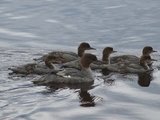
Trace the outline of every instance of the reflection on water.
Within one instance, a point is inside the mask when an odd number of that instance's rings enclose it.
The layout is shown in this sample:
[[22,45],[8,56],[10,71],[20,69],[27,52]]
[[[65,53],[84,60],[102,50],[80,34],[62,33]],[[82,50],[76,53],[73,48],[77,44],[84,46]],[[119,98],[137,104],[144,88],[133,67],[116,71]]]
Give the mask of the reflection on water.
[[47,93],[52,93],[52,94],[57,91],[61,89],[65,89],[67,88],[75,90],[77,90],[79,98],[80,106],[87,107],[94,107],[96,105],[95,101],[94,101],[96,97],[90,94],[89,91],[89,90],[94,89],[93,83],[88,83],[86,84],[67,84],[69,85],[65,84],[58,84],[46,85],[47,87]]
[[105,69],[102,69],[102,74],[105,75],[109,75],[111,73],[107,68],[103,68]]
[[79,98],[81,103],[80,106],[87,107],[94,107],[95,105],[95,104],[94,100],[95,96],[91,96],[89,92],[87,91],[80,90],[79,93]]
[[150,83],[153,79],[152,73],[141,73],[143,74],[139,74],[138,77],[138,84],[143,87],[149,87]]
[[[139,77],[138,78],[133,80],[137,81],[138,84],[142,87],[149,87],[150,83],[153,79],[153,73],[151,72],[144,72],[146,73],[134,74]],[[111,76],[114,75],[114,74],[108,71],[104,70],[105,71],[102,70],[103,75],[107,76],[102,78],[104,79],[104,82],[107,86],[108,85],[114,85],[116,80],[112,78],[108,77],[111,75]],[[123,74],[122,75],[123,77]]]
[[93,83],[94,82],[89,82],[91,83],[87,83],[83,84],[85,83],[79,84],[50,84],[46,85],[49,89],[49,91],[55,91],[61,88],[65,88],[76,89],[81,89],[85,91],[89,90],[94,88]]
[[50,93],[56,92],[57,90],[67,88],[71,89],[78,90],[78,94],[80,103],[80,106],[87,107],[95,106],[95,104],[94,100],[95,96],[91,96],[89,92],[88,91],[94,88],[93,83],[89,84],[75,84],[71,85],[63,84],[53,84],[48,86],[47,84],[47,91]]

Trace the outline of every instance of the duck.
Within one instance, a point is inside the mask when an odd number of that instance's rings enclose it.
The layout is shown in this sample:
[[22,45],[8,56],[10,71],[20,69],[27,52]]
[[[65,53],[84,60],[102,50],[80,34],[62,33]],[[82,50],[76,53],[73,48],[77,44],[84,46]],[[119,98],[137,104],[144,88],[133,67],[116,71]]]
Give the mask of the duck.
[[42,75],[40,74],[45,74],[56,71],[62,70],[61,67],[61,63],[63,63],[77,59],[83,55],[86,49],[87,50],[93,50],[91,49],[95,50],[96,49],[92,47],[88,44],[90,43],[83,42],[79,45],[78,50],[78,54],[71,52],[66,52],[56,51],[52,52],[47,55],[45,55],[40,58],[42,61],[32,63],[28,63],[23,65],[17,66],[13,66],[7,69],[12,71],[11,75],[12,74],[23,74],[27,75],[32,74],[37,74]]
[[120,73],[131,73],[138,74],[145,73],[153,71],[153,69],[149,67],[148,63],[150,63],[154,61],[158,61],[156,60],[151,58],[151,56],[147,55],[142,55],[140,58],[138,65],[137,63],[129,62],[127,62],[123,61],[119,63],[117,63],[118,68]]
[[[115,66],[110,65],[110,55],[116,52],[118,52],[114,50],[113,47],[105,47],[103,50],[102,55],[103,53],[102,60],[98,60],[90,64],[92,65],[90,66],[92,70],[101,69],[106,68],[110,70],[111,71],[116,71],[115,68]],[[80,59],[73,61],[62,64],[62,67],[67,68],[73,68],[80,69],[81,65],[80,67]]]
[[[46,74],[51,72],[55,72],[60,70],[62,70],[57,68],[59,67],[54,68],[56,67],[52,67],[54,66],[49,64],[51,63],[46,63],[48,62],[44,63],[37,63],[39,64],[35,63],[30,63],[23,65],[17,66],[13,66],[7,69],[12,71],[13,72],[9,73],[10,75],[15,74],[19,74],[26,75],[35,74],[39,75]],[[45,65],[47,64],[48,66]]]
[[[115,56],[110,59],[111,63],[114,64],[112,63],[117,63],[122,61],[127,62],[137,63],[138,65],[140,58],[134,55],[121,55],[119,56]],[[151,53],[158,52],[156,51],[150,46],[145,46],[142,51],[142,55],[140,56],[150,56]],[[151,63],[148,63],[149,66],[151,66]]]
[[[154,49],[150,46],[145,46],[142,51],[142,56],[140,58],[136,56],[132,55],[125,55],[110,57],[112,53],[118,52],[114,50],[113,47],[106,47],[103,49],[102,56],[102,61],[97,61],[92,63],[91,65],[91,69],[101,69],[103,74],[106,75],[107,75],[111,72],[126,73],[140,73],[147,72],[147,70],[151,69],[151,65],[153,61],[157,61],[153,59],[152,60],[150,54],[158,51],[152,50]],[[80,69],[80,64],[78,60],[74,61],[73,61],[64,64],[64,67],[68,67]],[[144,66],[142,63],[148,64]],[[150,67],[148,68],[146,70],[146,67]],[[139,71],[138,69],[139,67]],[[136,67],[133,67],[134,66]]]
[[[104,75],[108,75],[111,72],[128,73],[139,73],[146,72],[146,67],[149,67],[148,69],[148,71],[150,67],[151,70],[152,68],[152,62],[157,60],[151,59],[151,58],[150,54],[154,52],[158,52],[154,50],[153,49],[151,46],[145,46],[142,51],[142,54],[140,58],[136,56],[132,55],[123,55],[119,56],[109,57],[110,53],[110,50],[106,48],[106,51],[104,48],[103,52],[102,61],[107,63],[109,65],[107,66],[104,65],[100,67],[104,67],[102,68],[102,72]],[[144,66],[142,63],[148,64]],[[139,71],[138,69],[139,67]],[[133,67],[134,66],[136,67]]]
[[85,42],[81,42],[83,43],[80,43],[79,47],[78,45],[77,53],[64,51],[54,51],[47,54],[37,59],[33,59],[36,61],[44,61],[48,59],[48,56],[50,60],[51,56],[53,58],[52,63],[57,63],[59,64],[68,62],[78,59],[78,58],[83,56],[83,53],[87,50],[95,50],[95,48],[91,47],[89,43]]
[[94,82],[94,76],[90,67],[90,64],[93,63],[93,62],[98,60],[96,56],[92,54],[88,53],[84,53],[80,60],[80,64],[81,68],[79,71],[79,69],[71,68],[66,68],[63,70],[56,73],[50,73],[43,76],[39,79],[33,81],[34,84],[41,85],[59,84],[77,84],[90,83]]
[[136,56],[132,55],[123,55],[119,56],[109,57],[110,55],[110,51],[112,50],[107,47],[103,50],[103,54],[102,59],[103,63],[106,63],[107,65],[108,66],[102,65],[99,66],[102,68],[102,72],[104,75],[108,75],[110,72],[127,73],[141,73],[146,72],[150,70],[152,70],[151,65],[153,61],[157,61],[156,60],[151,58],[150,54],[154,52],[158,52],[154,50],[153,49],[151,46],[145,46],[142,51],[142,54],[140,58]]

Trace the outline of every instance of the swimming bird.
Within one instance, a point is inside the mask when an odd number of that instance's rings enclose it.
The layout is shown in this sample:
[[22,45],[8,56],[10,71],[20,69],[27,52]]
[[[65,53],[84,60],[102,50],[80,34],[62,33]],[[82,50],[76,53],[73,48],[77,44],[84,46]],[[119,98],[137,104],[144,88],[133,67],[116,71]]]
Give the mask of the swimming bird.
[[46,74],[52,71],[52,72],[55,71],[61,70],[60,66],[62,65],[57,65],[57,68],[55,64],[63,63],[77,59],[83,55],[86,49],[87,50],[95,49],[96,48],[92,48],[89,44],[89,43],[84,42],[80,44],[78,48],[78,54],[71,52],[67,52],[55,51],[43,56],[43,57],[39,58],[43,61],[42,62],[26,63],[28,64],[18,66],[14,66],[9,68],[7,68],[13,72],[11,73],[22,74],[26,74],[24,75],[33,74]]
[[[42,63],[29,63],[24,65],[16,66],[14,66],[7,69],[12,71],[13,72],[9,74],[22,74],[26,75],[33,74],[39,74],[37,75],[46,74],[52,72],[58,71],[62,69],[55,69],[55,67],[49,63],[44,64],[46,63],[40,62]],[[51,65],[49,66],[51,67],[46,66],[46,64]]]
[[[124,55],[120,56],[110,57],[111,54],[117,52],[111,47],[107,47],[103,49],[102,56],[102,61],[94,62],[91,65],[91,69],[102,69],[102,73],[104,73],[106,75],[111,72],[128,73],[140,73],[148,71],[150,68],[151,63],[157,60],[151,59],[150,53],[156,52],[152,47],[148,46],[147,46],[143,48],[142,52],[142,56],[140,58],[136,56],[132,55]],[[66,67],[70,67],[79,69],[80,65],[78,60],[76,61],[72,61],[69,63],[65,63],[64,66]],[[147,66],[147,70],[146,68]]]
[[96,48],[91,47],[89,43],[85,42],[83,42],[81,43],[80,44],[78,48],[77,54],[73,52],[59,51],[54,51],[47,54],[37,59],[35,59],[33,60],[40,61],[44,61],[49,58],[50,60],[51,56],[53,58],[52,63],[64,63],[72,61],[78,59],[78,57],[82,57],[82,56],[86,49],[87,50],[91,50]]
[[[103,55],[101,62],[100,60],[96,61],[91,64],[91,69],[98,69],[107,68],[111,70],[111,71],[114,70],[115,71],[110,64],[110,55],[113,53],[118,52],[112,49],[114,48],[110,47],[105,47],[107,48],[104,48],[102,53]],[[73,61],[62,64],[62,67],[69,68],[73,68],[80,69],[80,59]]]
[[[137,63],[138,65],[140,58],[134,55],[121,55],[119,56],[115,56],[110,59],[111,63],[117,63],[122,61],[127,62]],[[150,56],[151,53],[156,52],[158,51],[152,50],[154,49],[150,46],[145,46],[142,51],[142,56]],[[149,62],[148,65],[150,64]]]
[[76,84],[87,83],[94,82],[94,75],[92,73],[92,69],[91,71],[90,65],[92,62],[97,61],[97,57],[95,55],[87,53],[86,53],[84,54],[83,55],[80,60],[80,64],[81,68],[80,70],[73,68],[66,68],[62,71],[55,73],[57,74],[53,73],[52,73],[45,75],[39,79],[38,80],[34,80],[33,83],[36,84],[41,85],[58,84]]
[[120,63],[117,63],[119,67],[118,68],[120,73],[133,73],[137,74],[142,73],[153,71],[154,70],[150,68],[148,64],[149,63],[153,62],[154,61],[158,61],[154,59],[153,60],[150,56],[146,55],[148,56],[145,55],[142,55],[140,59],[138,65],[137,63],[129,62],[124,62],[124,61]]
[[113,49],[113,48],[108,47],[104,48],[103,52],[102,61],[108,65],[106,66],[102,64],[98,67],[100,67],[102,68],[102,72],[104,75],[108,75],[111,72],[128,73],[141,73],[146,72],[152,70],[151,67],[152,62],[157,60],[152,59],[150,55],[151,53],[156,52],[158,51],[153,50],[153,48],[149,46],[147,46],[143,48],[142,52],[142,56],[140,58],[136,56],[132,55],[124,55],[120,56],[110,57],[110,54],[114,52]]
[[[136,71],[141,72],[146,71],[141,69],[142,70],[138,70],[134,68],[134,69],[131,67],[130,66],[134,64],[135,66],[139,66],[140,62],[140,61],[144,61],[141,59],[145,57],[143,56],[147,56],[151,58],[150,54],[154,52],[158,52],[154,50],[153,49],[151,46],[145,46],[142,51],[142,56],[140,58],[136,56],[132,55],[123,55],[119,56],[109,57],[110,55],[110,49],[108,49],[108,47],[103,50],[103,54],[102,58],[103,62],[107,64],[108,66],[105,67],[104,65],[98,66],[100,67],[104,67],[102,68],[102,72],[104,75],[108,75],[111,72],[124,72],[135,73]],[[151,68],[152,62],[153,62],[152,60],[148,60],[147,62],[147,66]],[[133,69],[132,71],[130,70]],[[140,66],[139,68],[141,68]]]

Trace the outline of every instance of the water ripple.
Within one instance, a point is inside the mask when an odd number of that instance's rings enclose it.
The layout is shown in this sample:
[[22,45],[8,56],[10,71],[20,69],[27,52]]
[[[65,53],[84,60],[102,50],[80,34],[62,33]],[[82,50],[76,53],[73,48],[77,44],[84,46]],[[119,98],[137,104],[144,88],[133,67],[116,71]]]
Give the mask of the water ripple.
[[23,32],[17,32],[7,29],[3,28],[0,28],[0,33],[2,34],[6,34],[12,36],[24,37],[33,38],[37,38],[40,37],[31,33]]

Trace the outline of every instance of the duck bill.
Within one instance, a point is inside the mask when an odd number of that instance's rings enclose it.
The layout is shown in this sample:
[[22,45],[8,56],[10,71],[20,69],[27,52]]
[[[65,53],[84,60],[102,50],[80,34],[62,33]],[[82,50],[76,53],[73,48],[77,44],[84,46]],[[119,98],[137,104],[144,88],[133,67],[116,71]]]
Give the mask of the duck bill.
[[153,50],[152,52],[158,52],[154,50]]
[[158,61],[155,59],[151,59],[151,61]]
[[97,50],[95,48],[91,47],[87,50]]
[[111,52],[114,53],[118,51],[116,51]]

